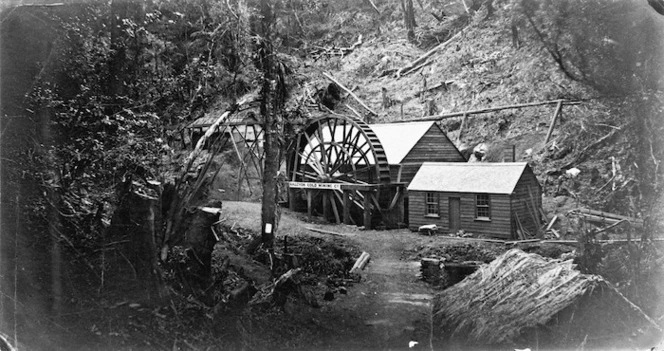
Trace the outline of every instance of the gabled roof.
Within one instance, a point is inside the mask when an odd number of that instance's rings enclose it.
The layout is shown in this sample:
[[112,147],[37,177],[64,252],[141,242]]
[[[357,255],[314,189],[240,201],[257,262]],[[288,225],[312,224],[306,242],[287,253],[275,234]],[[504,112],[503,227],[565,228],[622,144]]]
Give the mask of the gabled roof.
[[529,166],[525,162],[503,163],[481,163],[477,162],[467,163],[442,163],[424,162],[408,187],[408,191],[435,191],[442,192],[512,194],[521,176]]
[[424,122],[409,122],[399,123],[371,124],[369,125],[380,141],[386,154],[389,164],[400,164],[410,151],[430,128],[435,123],[432,121],[426,121]]

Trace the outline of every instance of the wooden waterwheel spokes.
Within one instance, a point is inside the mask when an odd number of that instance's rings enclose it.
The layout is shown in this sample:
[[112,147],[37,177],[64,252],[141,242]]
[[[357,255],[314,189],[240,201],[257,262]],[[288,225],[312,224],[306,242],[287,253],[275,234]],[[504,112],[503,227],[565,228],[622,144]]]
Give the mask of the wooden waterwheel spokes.
[[389,167],[383,147],[375,134],[364,122],[350,118],[331,116],[312,120],[299,135],[293,159],[291,180],[298,181],[313,181],[331,183],[377,184],[390,182]]

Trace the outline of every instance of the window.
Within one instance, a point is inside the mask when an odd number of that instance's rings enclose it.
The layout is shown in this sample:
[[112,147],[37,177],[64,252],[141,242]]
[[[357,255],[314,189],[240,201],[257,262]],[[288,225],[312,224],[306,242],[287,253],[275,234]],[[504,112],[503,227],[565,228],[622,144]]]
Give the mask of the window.
[[490,198],[488,194],[476,194],[476,219],[490,219]]
[[425,204],[425,216],[434,217],[439,217],[439,194],[437,193],[432,192],[428,192],[426,193]]

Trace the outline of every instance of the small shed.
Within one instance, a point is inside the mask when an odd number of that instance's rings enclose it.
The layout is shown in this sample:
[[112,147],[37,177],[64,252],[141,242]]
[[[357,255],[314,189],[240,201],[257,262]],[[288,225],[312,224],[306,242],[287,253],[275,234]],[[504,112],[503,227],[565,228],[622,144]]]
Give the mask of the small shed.
[[426,162],[466,162],[465,158],[453,143],[436,123],[432,121],[410,122],[375,124],[369,125],[379,139],[385,151],[390,168],[390,175],[393,182],[400,182],[409,183],[413,178],[422,164]]
[[519,232],[525,235],[535,235],[539,231],[541,223],[541,187],[534,173],[527,163],[427,163],[423,164],[408,186],[409,206],[409,229],[416,230],[423,225],[434,224],[445,231],[454,233],[460,230],[472,233],[507,239],[520,238]]

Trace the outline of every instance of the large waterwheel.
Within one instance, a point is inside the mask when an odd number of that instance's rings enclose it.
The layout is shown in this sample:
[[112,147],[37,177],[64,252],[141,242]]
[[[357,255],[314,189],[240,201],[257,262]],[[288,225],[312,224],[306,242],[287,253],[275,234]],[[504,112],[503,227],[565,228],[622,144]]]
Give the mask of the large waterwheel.
[[328,116],[311,120],[297,136],[290,153],[288,168],[291,208],[303,209],[305,205],[310,215],[315,214],[323,215],[326,219],[338,222],[352,223],[369,225],[369,221],[374,220],[386,209],[390,207],[390,197],[387,190],[391,182],[390,169],[384,149],[376,135],[366,123],[353,118],[337,116]]

